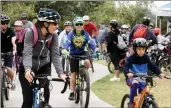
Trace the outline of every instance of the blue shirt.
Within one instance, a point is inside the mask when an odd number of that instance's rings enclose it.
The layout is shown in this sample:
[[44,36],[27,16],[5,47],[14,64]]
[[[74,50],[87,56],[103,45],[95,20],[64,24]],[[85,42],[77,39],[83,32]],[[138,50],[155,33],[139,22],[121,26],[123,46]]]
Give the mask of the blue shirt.
[[95,50],[96,46],[96,44],[94,40],[90,37],[89,33],[84,30],[83,29],[79,35],[77,34],[76,34],[75,30],[72,30],[68,35],[67,39],[64,45],[64,48],[68,50],[70,47],[70,55],[84,54],[83,53],[85,52],[85,48],[88,43],[88,47],[93,50]]

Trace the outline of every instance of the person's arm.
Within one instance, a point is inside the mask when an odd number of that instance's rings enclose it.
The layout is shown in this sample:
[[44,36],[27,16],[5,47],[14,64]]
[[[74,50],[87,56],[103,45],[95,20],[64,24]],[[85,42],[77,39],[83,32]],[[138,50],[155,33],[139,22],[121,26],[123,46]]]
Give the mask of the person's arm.
[[31,29],[28,29],[28,30],[25,35],[24,42],[23,57],[23,65],[25,69],[25,71],[29,70],[31,73],[32,63],[32,53],[33,47],[32,49],[33,43],[32,44],[33,38],[33,33]]
[[93,24],[93,34],[94,36],[98,36],[98,30],[95,24]]
[[127,74],[129,73],[129,69],[130,69],[132,65],[131,61],[131,57],[128,57],[125,61],[125,63],[123,69],[124,74],[127,79]]
[[73,32],[70,32],[65,40],[66,40],[64,44],[64,48],[67,50],[69,50],[69,46],[70,48],[72,38]]
[[58,40],[58,36],[56,33],[53,37],[52,44],[50,49],[51,53],[51,60],[53,61],[51,61],[53,64],[55,68],[58,75],[63,74],[63,70],[61,62],[61,57],[59,51]]
[[158,66],[150,61],[149,57],[146,55],[147,58],[148,68],[149,69],[156,74],[159,75],[161,74],[161,72]]
[[96,43],[95,42],[90,36],[87,32],[85,35],[86,35],[88,44],[88,47],[94,51],[95,51],[96,47]]

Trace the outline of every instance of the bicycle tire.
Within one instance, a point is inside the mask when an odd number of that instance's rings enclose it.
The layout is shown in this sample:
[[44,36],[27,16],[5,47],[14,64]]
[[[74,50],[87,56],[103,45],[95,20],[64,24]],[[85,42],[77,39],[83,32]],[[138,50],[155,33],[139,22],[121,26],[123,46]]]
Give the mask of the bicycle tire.
[[[171,60],[171,56],[164,56],[166,57],[162,57],[159,61],[157,65],[160,69],[160,71],[163,65],[162,63],[164,62],[168,62],[169,61],[165,61],[166,58],[170,58],[170,62]],[[169,74],[171,75],[171,66],[169,70],[170,72]],[[169,62],[168,64],[166,65],[170,64]]]
[[2,78],[1,87],[1,107],[3,108],[4,107],[5,95],[4,89],[5,87],[5,78],[3,74]]
[[[75,97],[75,103],[78,104],[80,99],[80,89],[76,83]],[[77,73],[77,78],[75,78],[79,80],[80,75],[79,77],[79,75],[81,74]]]
[[[156,101],[154,100],[150,100],[149,102],[148,100],[149,106],[152,105],[152,108],[159,108],[159,107]],[[149,107],[148,106],[148,108],[149,108]],[[150,106],[150,108],[151,108],[151,107]]]
[[9,100],[9,89],[8,84],[9,82],[8,79],[9,81],[8,77],[4,76],[5,78],[5,83],[8,83],[6,84],[4,84],[8,86],[5,86],[5,90],[4,88],[5,92],[4,90],[5,95],[5,99],[8,100]]
[[[114,73],[114,69],[113,72],[110,65],[114,65],[113,64],[111,60],[108,64],[108,69],[110,73]],[[113,67],[114,67],[115,66],[113,66]]]
[[128,98],[129,100],[130,95],[129,94],[125,94],[123,98],[122,99],[121,104],[121,108],[127,108],[129,106],[124,106],[125,104],[126,99]]
[[[85,69],[82,70],[84,76],[84,80],[83,81],[85,80],[86,84],[86,88],[85,89],[86,93],[86,97],[85,104],[83,108],[88,108],[90,96],[90,80],[88,71]],[[80,91],[83,92],[84,87],[83,89],[82,87]],[[85,83],[83,82],[82,82],[83,84]]]

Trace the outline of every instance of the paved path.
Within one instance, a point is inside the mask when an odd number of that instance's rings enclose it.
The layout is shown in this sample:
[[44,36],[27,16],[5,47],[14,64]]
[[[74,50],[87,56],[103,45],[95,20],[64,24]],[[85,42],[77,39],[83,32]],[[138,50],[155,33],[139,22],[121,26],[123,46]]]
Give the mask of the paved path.
[[[72,108],[79,107],[79,104],[75,104],[73,101],[69,101],[68,98],[70,91],[68,90],[63,94],[62,94],[59,92],[63,89],[64,83],[56,82],[52,82],[53,88],[53,90],[51,92],[50,104],[53,108],[58,107],[67,107]],[[5,102],[5,108],[17,107],[21,107],[22,101],[22,94],[19,80],[18,79],[16,80],[17,86],[17,87],[15,91],[10,91],[10,100]],[[92,74],[91,70],[90,73],[91,84],[97,80],[100,79],[108,74],[109,74],[107,67],[104,66],[100,64],[95,63],[94,65],[95,69],[95,73]],[[90,96],[90,100],[89,107],[98,107],[96,108],[103,107],[103,108],[106,107],[110,108],[115,107],[111,105],[106,103],[100,99],[91,91]],[[57,76],[55,72],[54,67],[52,73],[53,76]]]

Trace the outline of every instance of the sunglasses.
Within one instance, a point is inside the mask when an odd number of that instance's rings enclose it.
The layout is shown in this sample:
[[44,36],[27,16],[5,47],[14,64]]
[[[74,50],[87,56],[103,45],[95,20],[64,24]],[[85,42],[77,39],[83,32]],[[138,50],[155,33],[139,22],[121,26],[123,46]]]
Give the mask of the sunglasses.
[[4,24],[8,25],[10,23],[8,22],[1,22],[2,25],[6,25]]
[[82,23],[78,23],[74,25],[78,26],[80,26],[78,25],[83,26],[83,24]]

